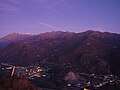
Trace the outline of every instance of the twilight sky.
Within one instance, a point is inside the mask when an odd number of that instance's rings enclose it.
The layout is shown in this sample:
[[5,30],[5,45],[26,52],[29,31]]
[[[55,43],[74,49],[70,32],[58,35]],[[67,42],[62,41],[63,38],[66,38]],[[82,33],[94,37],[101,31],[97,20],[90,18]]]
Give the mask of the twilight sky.
[[79,32],[91,29],[93,30],[106,31],[111,32],[120,33],[120,0],[0,0],[0,37],[1,37],[13,32],[26,33],[30,33],[35,34],[48,31],[54,31],[61,30],[66,31]]

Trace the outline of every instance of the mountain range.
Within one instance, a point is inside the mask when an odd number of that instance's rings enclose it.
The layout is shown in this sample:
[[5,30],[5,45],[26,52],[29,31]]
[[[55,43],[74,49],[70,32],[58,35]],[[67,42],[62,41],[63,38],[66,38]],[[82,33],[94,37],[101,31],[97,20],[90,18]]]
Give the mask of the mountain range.
[[14,65],[24,66],[28,66],[32,64],[36,64],[36,63],[41,65],[50,67],[54,70],[56,70],[59,72],[67,72],[71,71],[78,72],[92,73],[99,74],[114,74],[118,76],[120,76],[120,70],[119,72],[120,66],[120,34],[113,33],[107,32],[102,32],[89,30],[84,32],[78,33],[70,32],[56,31],[48,32],[35,35],[33,35],[14,33],[10,34],[0,39],[0,62],[7,63],[11,63]]

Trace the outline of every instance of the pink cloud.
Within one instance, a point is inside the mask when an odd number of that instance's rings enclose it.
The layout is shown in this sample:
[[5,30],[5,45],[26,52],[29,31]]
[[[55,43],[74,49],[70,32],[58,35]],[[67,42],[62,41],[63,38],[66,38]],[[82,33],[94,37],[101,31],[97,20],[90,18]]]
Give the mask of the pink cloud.
[[39,24],[49,28],[55,30],[64,30],[62,29],[57,27],[46,23],[40,22]]

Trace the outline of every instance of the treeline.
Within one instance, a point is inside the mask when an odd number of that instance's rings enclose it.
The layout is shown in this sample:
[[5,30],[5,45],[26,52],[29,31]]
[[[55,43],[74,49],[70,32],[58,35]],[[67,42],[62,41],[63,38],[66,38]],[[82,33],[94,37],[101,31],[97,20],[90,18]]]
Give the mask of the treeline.
[[3,76],[1,77],[0,78],[0,90],[42,90],[42,89],[31,84],[27,79],[23,77],[13,76],[14,77],[7,76]]

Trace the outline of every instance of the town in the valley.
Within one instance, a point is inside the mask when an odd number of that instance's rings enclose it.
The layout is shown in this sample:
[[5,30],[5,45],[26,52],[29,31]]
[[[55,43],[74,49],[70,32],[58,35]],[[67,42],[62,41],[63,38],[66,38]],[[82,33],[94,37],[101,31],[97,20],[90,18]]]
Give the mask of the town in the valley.
[[[64,79],[61,84],[62,85],[59,85],[61,89],[59,90],[104,90],[106,88],[120,88],[120,78],[112,74],[106,75],[89,74],[85,73],[78,73],[76,71],[76,73],[72,71],[69,72],[68,72],[64,78]],[[32,65],[25,67],[19,66],[15,66],[11,64],[3,63],[1,63],[0,66],[0,74],[1,74],[0,76],[5,75],[7,75],[11,77],[15,75],[19,77],[24,77],[26,78],[33,83],[37,84],[38,83],[42,83],[44,80],[44,84],[46,81],[47,83],[46,78],[54,78],[54,73],[50,73],[48,72],[52,69],[46,66],[47,67],[45,67],[38,65]],[[35,80],[40,80],[38,79],[42,79],[43,80],[38,82]],[[44,88],[46,88],[45,85],[43,85],[43,87]],[[55,89],[51,89],[49,90],[53,90]],[[50,89],[45,89],[48,90]],[[59,79],[58,81],[60,81]]]

